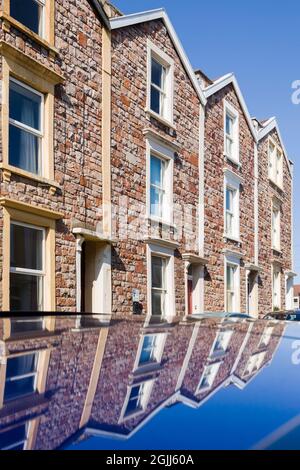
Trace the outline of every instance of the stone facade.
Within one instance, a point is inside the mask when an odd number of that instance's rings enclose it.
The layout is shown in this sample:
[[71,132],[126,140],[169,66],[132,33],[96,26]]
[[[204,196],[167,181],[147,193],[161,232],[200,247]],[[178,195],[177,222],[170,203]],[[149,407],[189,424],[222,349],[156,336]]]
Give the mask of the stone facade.
[[[55,270],[56,274],[55,289],[56,304],[53,309],[71,311],[76,310],[76,272],[75,268],[76,240],[71,228],[80,225],[94,228],[102,222],[102,170],[101,166],[102,156],[101,127],[102,103],[102,24],[87,0],[80,2],[76,0],[60,1],[55,1],[55,44],[57,52],[32,40],[29,36],[12,25],[8,31],[3,22],[0,32],[0,40],[13,46],[23,55],[30,57],[44,66],[64,76],[64,82],[55,86],[54,113],[54,178],[56,183],[55,194],[49,192],[51,181],[41,182],[12,173],[9,181],[5,181],[2,170],[1,183],[1,197],[6,197],[30,204],[35,207],[54,210],[62,213],[62,219],[56,222],[55,251]],[[3,264],[2,235],[0,244],[1,273]],[[3,220],[1,207],[1,225]]]
[[[270,181],[268,176],[269,160],[269,137],[281,148],[281,142],[275,128],[265,137],[259,143],[258,149],[259,155],[259,200],[258,204],[259,210],[259,263],[263,269],[260,274],[259,293],[260,310],[263,312],[272,310],[272,298],[267,286],[272,285],[272,267],[277,265],[280,271],[281,301],[281,309],[292,309],[292,305],[287,305],[286,278],[286,273],[292,270],[293,263],[292,242],[292,180],[291,167],[284,157],[283,162],[283,187],[281,189]],[[272,249],[271,231],[269,228],[272,224],[272,204],[275,199],[280,207],[280,251]]]
[[[240,311],[246,312],[246,264],[254,263],[255,249],[254,245],[255,241],[254,236],[255,231],[254,220],[254,147],[255,141],[245,117],[244,112],[240,104],[236,93],[232,85],[229,85],[210,97],[206,109],[205,132],[205,199],[204,206],[205,214],[204,218],[205,228],[204,242],[205,246],[205,256],[208,260],[206,272],[204,297],[205,301],[205,310],[212,311],[221,311],[226,310],[224,295],[224,282],[225,276],[224,269],[224,250],[239,254],[242,259],[240,270]],[[240,216],[239,241],[232,240],[225,235],[224,200],[224,169],[229,170],[240,178],[240,193],[239,202]],[[238,113],[239,119],[239,166],[224,157],[224,100],[232,105]]]

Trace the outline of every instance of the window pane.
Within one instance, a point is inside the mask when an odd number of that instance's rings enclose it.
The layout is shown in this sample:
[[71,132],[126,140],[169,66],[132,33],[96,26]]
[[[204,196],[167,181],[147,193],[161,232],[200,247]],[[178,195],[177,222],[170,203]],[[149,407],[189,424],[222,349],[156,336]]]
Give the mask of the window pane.
[[136,386],[132,387],[127,407],[125,415],[126,414],[127,415],[141,409],[141,401],[142,385],[138,385],[140,386]]
[[233,191],[229,189],[226,189],[226,210],[233,212]]
[[155,87],[151,86],[151,110],[158,114],[162,113],[161,112],[160,107],[160,93]]
[[232,133],[233,129],[233,120],[227,113],[226,118],[226,134],[230,136],[232,136],[233,132]]
[[21,396],[24,396],[32,393],[35,391],[34,388],[35,377],[33,376],[29,376],[31,377],[24,378],[16,381],[8,382],[6,383],[5,388],[4,399],[5,401],[15,399]]
[[37,276],[22,274],[10,273],[10,310],[15,311],[26,311],[24,312],[41,311],[42,309],[42,277]]
[[31,331],[29,332],[35,331],[39,331],[43,330],[43,318],[41,317],[25,317],[21,319],[14,318],[16,319],[11,319],[11,332],[12,334],[17,333]]
[[27,374],[36,371],[36,354],[27,354],[29,355],[17,356],[12,358],[8,358],[7,363],[6,378],[9,378]]
[[157,291],[152,291],[152,315],[155,316],[163,316],[164,312],[164,293]]
[[35,174],[41,174],[40,153],[40,145],[41,139],[29,132],[10,124],[9,127],[9,164]]
[[10,0],[10,15],[37,34],[42,34],[40,26],[41,22],[42,11],[42,7],[38,5],[37,1],[31,0]]
[[10,118],[11,118],[32,128],[37,130],[41,130],[41,96],[13,81],[10,81],[9,102],[9,108]]
[[156,217],[160,217],[162,216],[162,212],[161,201],[160,193],[159,189],[152,187],[151,188],[150,192],[151,204],[150,211],[151,215],[155,216]]
[[23,226],[12,223],[11,228],[10,242],[11,244],[11,267],[26,268],[26,269],[43,270],[43,231],[29,227]]
[[163,161],[155,156],[151,156],[151,184],[161,187],[163,186],[162,175]]
[[227,136],[226,141],[226,153],[228,156],[232,156],[233,152],[233,144],[231,140]]
[[163,280],[163,272],[164,260],[161,258],[153,256],[152,259],[152,287],[157,288],[163,288],[164,283]]
[[151,83],[152,83],[156,85],[160,88],[163,89],[164,86],[163,81],[163,73],[164,67],[158,62],[154,59],[152,57],[151,76]]
[[226,213],[226,233],[229,235],[233,235],[233,218],[232,214],[228,213]]
[[145,336],[143,342],[142,350],[141,353],[139,363],[142,364],[152,361],[153,361],[154,357],[155,347],[156,337],[154,336]]
[[233,268],[231,266],[227,266],[227,290],[233,290]]
[[2,433],[0,433],[0,449],[3,449],[12,446],[13,444],[21,442],[26,440],[26,424],[23,424],[19,426]]

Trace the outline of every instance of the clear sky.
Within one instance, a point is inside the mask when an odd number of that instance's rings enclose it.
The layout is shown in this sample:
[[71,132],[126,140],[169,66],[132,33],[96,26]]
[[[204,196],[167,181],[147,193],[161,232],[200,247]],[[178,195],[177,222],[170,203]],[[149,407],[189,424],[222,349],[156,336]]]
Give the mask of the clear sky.
[[[300,80],[300,36],[299,32],[300,18],[300,2],[296,0],[286,0],[281,2],[272,0],[253,0],[249,1],[231,0],[214,0],[213,2],[197,0],[115,0],[112,2],[125,14],[165,7],[194,68],[201,68],[210,78],[216,78],[230,72],[234,72],[244,95],[251,115],[263,119],[273,116],[277,117],[289,158],[295,163],[294,173],[294,241],[295,261],[294,270],[300,274],[300,213],[300,207],[297,203],[300,193],[300,106],[292,103],[292,83],[296,80]],[[296,282],[300,281],[300,276]]]

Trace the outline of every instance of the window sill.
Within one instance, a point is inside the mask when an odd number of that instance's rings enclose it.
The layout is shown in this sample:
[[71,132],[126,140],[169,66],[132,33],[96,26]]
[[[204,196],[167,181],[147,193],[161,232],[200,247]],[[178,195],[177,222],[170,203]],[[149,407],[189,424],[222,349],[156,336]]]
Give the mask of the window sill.
[[145,413],[146,407],[144,408],[137,410],[139,411],[133,411],[132,413],[128,413],[130,414],[124,416],[120,422],[124,422],[137,417]]
[[146,219],[148,223],[153,224],[160,225],[165,227],[168,228],[176,229],[176,225],[173,222],[157,218],[151,216],[147,216]]
[[283,254],[281,249],[276,247],[272,247],[272,251],[280,255],[282,255]]
[[[45,339],[54,339],[59,338],[60,334],[60,333],[53,331],[45,330],[41,330],[39,331],[35,331],[29,332],[31,331],[20,333],[22,332],[16,333],[12,333],[9,338],[5,339],[5,343],[12,343],[26,340]],[[44,347],[40,348],[37,348],[39,352],[51,350],[57,347],[51,344],[51,346]]]
[[149,117],[151,117],[155,119],[159,122],[168,127],[174,130],[176,130],[176,128],[171,120],[170,122],[169,120],[164,118],[158,114],[152,111],[151,109],[147,108],[146,107],[145,111]]
[[162,369],[161,363],[159,362],[149,362],[148,364],[142,365],[137,367],[133,372],[133,376],[135,377],[141,375],[151,374],[157,372]]
[[56,182],[47,178],[37,175],[31,173],[13,166],[1,163],[0,166],[0,170],[2,170],[3,181],[9,183],[11,180],[11,176],[14,175],[29,179],[38,183],[44,185],[49,188],[49,193],[53,195],[59,190],[61,189],[61,186]]
[[224,155],[225,160],[230,162],[239,168],[243,167],[242,166],[240,162],[232,157],[228,156],[225,152]]
[[242,241],[238,238],[233,236],[231,236],[227,234],[223,234],[223,237],[225,241],[229,241],[237,243],[240,245],[242,245]]
[[18,21],[5,12],[1,12],[0,19],[2,19],[4,28],[7,31],[9,31],[11,26],[17,29],[21,32],[25,34],[31,39],[49,51],[50,55],[55,56],[59,54],[58,50],[54,46],[34,32]]
[[269,176],[269,180],[272,184],[273,185],[282,192],[284,192],[283,186],[277,183],[274,179]]

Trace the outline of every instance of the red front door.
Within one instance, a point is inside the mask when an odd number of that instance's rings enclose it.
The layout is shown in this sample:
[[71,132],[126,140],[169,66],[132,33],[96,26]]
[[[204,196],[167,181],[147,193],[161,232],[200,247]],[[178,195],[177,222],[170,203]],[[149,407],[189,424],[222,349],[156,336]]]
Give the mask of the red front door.
[[188,313],[189,315],[193,314],[193,281],[192,277],[188,277]]

